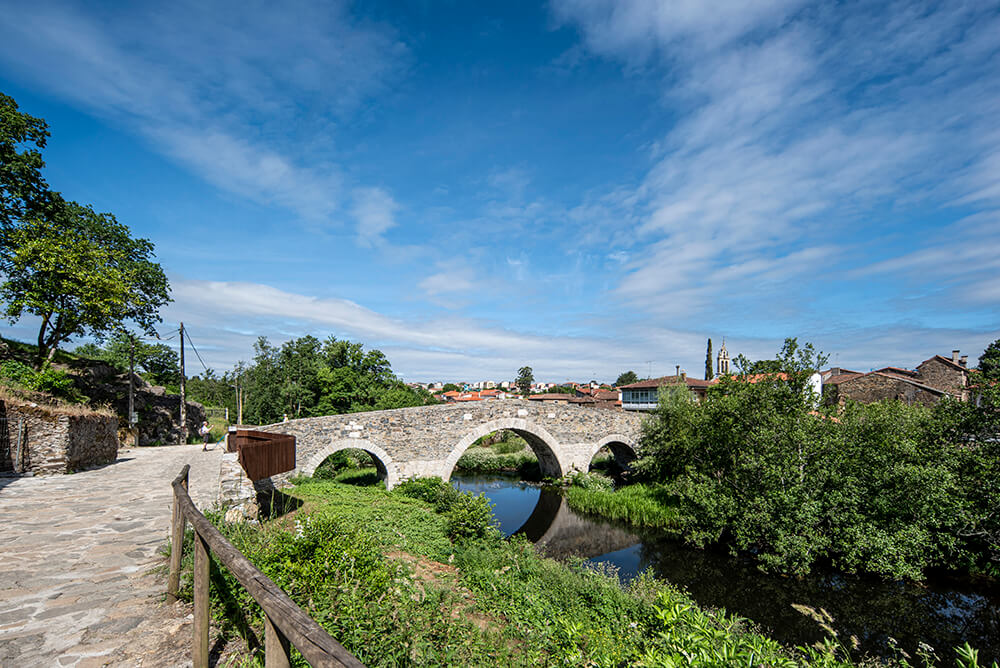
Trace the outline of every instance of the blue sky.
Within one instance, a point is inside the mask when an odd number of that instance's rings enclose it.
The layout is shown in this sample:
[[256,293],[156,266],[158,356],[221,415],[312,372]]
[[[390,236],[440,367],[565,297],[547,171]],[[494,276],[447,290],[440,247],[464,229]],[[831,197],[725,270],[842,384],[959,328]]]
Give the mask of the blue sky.
[[[308,333],[357,340],[386,351],[398,374],[409,380],[511,378],[526,363],[541,380],[612,379],[626,369],[667,375],[678,365],[700,376],[707,337],[754,358],[772,354],[786,335],[813,342],[844,367],[908,366],[958,347],[975,359],[1000,332],[1000,4],[893,2],[554,0],[548,3],[100,3],[14,2],[0,16],[0,89],[52,126],[45,176],[65,196],[110,212],[151,241],[172,282],[174,302],[164,310],[164,331],[183,319],[207,364],[220,371],[249,356],[258,334],[279,341]],[[33,322],[8,328],[9,335],[30,339]]]

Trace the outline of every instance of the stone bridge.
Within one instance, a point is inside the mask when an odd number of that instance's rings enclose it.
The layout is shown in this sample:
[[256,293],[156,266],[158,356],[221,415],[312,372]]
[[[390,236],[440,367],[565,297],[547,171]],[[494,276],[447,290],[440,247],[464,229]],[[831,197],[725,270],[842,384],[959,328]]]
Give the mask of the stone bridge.
[[636,457],[642,420],[641,416],[619,410],[509,399],[429,406],[298,419],[259,428],[264,431],[296,435],[296,469],[292,474],[311,475],[326,458],[339,450],[354,448],[366,451],[374,457],[389,489],[407,478],[438,476],[448,481],[459,457],[480,437],[501,429],[511,430],[525,439],[538,458],[542,475],[558,477],[573,471],[587,471],[594,454],[606,446],[619,461],[626,462]]

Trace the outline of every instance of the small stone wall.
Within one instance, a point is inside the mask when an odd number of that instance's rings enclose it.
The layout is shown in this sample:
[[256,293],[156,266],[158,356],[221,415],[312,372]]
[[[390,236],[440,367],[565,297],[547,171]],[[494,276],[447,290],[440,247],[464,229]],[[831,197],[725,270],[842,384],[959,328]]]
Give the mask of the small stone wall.
[[[0,438],[4,446],[0,455],[6,460],[3,469],[17,473],[46,474],[65,473],[114,462],[117,458],[119,444],[117,432],[118,422],[116,417],[96,414],[84,415],[69,415],[53,412],[43,406],[15,405],[8,402],[0,402],[0,417],[7,418],[1,427],[5,432]],[[22,436],[18,453],[19,430]]]

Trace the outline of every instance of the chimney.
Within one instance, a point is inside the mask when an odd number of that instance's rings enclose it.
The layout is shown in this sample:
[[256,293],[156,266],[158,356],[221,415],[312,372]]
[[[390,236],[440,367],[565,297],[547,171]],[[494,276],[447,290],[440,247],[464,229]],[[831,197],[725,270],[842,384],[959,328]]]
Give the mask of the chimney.
[[968,357],[967,355],[962,355],[959,360],[959,364],[963,367],[967,367]]
[[959,361],[959,356],[960,350],[953,350],[952,353],[952,361],[957,364]]
[[675,376],[679,376],[680,374],[680,367],[679,365],[675,365]]
[[682,380],[686,380],[686,372],[685,370],[681,370],[680,372],[680,376]]

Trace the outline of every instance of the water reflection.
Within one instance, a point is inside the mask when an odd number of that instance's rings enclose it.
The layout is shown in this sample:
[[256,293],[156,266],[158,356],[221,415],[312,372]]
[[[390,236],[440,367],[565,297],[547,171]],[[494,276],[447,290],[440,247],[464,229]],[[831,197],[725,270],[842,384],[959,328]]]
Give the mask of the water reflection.
[[655,533],[635,533],[613,523],[582,516],[569,509],[560,494],[502,476],[453,476],[453,484],[462,489],[486,494],[496,506],[494,511],[505,534],[522,533],[553,558],[565,558],[573,554],[616,566],[625,581],[646,569],[684,589],[704,607],[721,608],[755,621],[771,636],[786,644],[810,644],[823,638],[816,623],[792,609],[793,603],[825,608],[833,617],[842,639],[855,634],[862,643],[862,650],[878,655],[888,655],[887,637],[894,636],[911,655],[921,640],[935,647],[944,664],[953,662],[952,648],[966,641],[980,649],[980,658],[988,662],[1000,658],[1000,594],[995,587],[964,580],[937,579],[921,585],[883,582],[879,580],[828,573],[797,579],[761,574],[752,563],[717,552],[692,549]]

